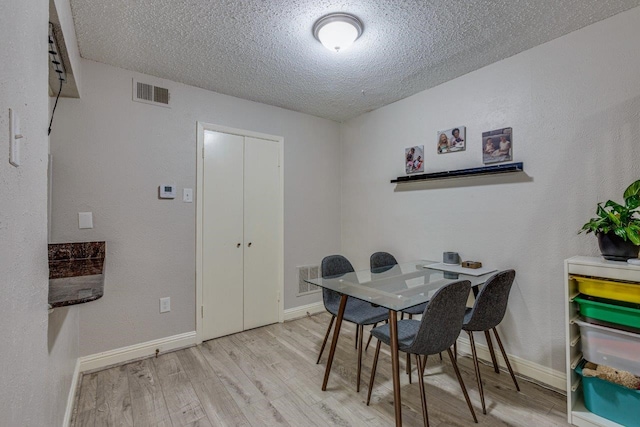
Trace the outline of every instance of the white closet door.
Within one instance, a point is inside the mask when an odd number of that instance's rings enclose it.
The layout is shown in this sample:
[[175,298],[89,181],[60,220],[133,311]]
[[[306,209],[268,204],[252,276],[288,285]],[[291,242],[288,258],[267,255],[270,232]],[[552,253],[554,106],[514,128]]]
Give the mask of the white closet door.
[[245,262],[244,289],[244,329],[249,329],[278,322],[278,302],[279,240],[282,233],[280,229],[280,193],[279,146],[277,142],[255,138],[245,137],[244,202],[244,228],[245,232],[244,251]]
[[203,217],[203,341],[243,330],[243,249],[243,178],[244,138],[240,136],[205,130],[204,141]]

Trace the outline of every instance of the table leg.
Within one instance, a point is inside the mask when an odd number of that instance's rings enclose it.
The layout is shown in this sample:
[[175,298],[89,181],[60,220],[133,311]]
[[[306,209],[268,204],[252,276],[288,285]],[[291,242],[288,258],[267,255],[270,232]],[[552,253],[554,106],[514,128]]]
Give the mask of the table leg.
[[346,307],[347,299],[347,295],[342,295],[341,298],[338,313],[336,319],[329,356],[327,362],[322,388],[323,391],[326,391],[328,381],[335,352],[342,322],[344,313]]
[[390,337],[390,341],[392,365],[393,391],[394,391],[394,404],[396,427],[402,426],[401,401],[401,396],[399,372],[398,336],[397,325],[397,312],[390,309],[389,313]]

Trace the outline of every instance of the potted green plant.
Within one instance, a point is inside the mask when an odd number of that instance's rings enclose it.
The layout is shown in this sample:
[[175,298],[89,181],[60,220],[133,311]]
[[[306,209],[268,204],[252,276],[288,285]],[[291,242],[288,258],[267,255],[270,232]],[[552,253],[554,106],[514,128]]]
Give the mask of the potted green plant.
[[597,205],[597,217],[584,224],[580,232],[595,233],[598,239],[600,250],[604,258],[610,260],[623,261],[638,257],[640,246],[640,214],[639,210],[640,204],[640,179],[628,186],[624,193],[624,206],[611,200]]

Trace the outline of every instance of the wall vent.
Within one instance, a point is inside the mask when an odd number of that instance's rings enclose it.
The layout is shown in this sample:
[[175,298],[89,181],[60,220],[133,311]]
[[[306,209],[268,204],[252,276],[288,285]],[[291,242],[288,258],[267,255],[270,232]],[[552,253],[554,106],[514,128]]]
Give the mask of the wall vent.
[[310,294],[320,292],[321,288],[315,285],[310,284],[305,282],[306,279],[317,279],[320,275],[320,267],[316,265],[308,265],[306,266],[298,266],[297,269],[298,291],[297,296],[301,296]]
[[133,101],[166,107],[169,107],[170,96],[168,88],[159,87],[133,79]]

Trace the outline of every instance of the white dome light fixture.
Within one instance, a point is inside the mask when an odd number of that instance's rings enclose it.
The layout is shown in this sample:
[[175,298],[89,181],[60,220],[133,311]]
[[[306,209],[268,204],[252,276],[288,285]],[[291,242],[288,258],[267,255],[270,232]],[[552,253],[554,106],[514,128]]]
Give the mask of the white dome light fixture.
[[350,14],[342,13],[332,13],[325,16],[316,21],[313,27],[313,35],[319,41],[328,49],[335,52],[341,52],[350,46],[355,40],[359,38],[363,31],[363,24],[358,18]]

